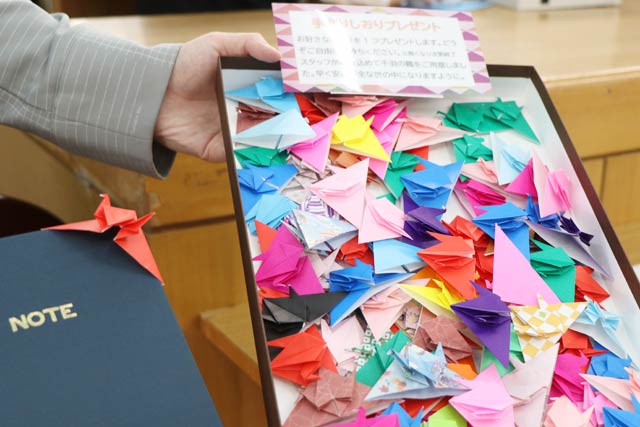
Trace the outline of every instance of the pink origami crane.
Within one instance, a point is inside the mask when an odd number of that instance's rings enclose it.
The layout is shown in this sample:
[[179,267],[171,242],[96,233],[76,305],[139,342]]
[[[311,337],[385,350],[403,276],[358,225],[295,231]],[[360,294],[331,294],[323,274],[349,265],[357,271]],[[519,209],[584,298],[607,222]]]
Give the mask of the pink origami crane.
[[370,418],[366,418],[364,407],[360,407],[357,418],[354,422],[343,424],[335,424],[329,427],[400,427],[398,416],[396,413]]
[[156,213],[151,212],[139,218],[134,210],[124,209],[111,206],[110,197],[106,194],[101,194],[102,200],[98,207],[94,213],[94,219],[90,220],[47,228],[47,230],[68,230],[87,231],[95,233],[102,233],[113,227],[119,227],[120,229],[113,240],[132,257],[144,268],[162,283],[164,282],[150,249],[147,241],[142,230],[143,225],[149,221]]
[[441,119],[425,117],[408,117],[401,119],[403,125],[395,147],[395,151],[403,151],[453,140],[463,136],[465,132],[455,129],[442,126]]
[[553,403],[547,413],[543,426],[546,427],[590,427],[591,425],[590,419],[593,411],[592,407],[585,412],[581,412],[565,395],[553,402]]
[[323,172],[327,161],[331,141],[332,129],[338,118],[337,113],[311,126],[315,133],[315,137],[298,143],[288,148],[288,150],[319,172]]
[[358,244],[404,236],[411,238],[404,229],[404,212],[385,198],[376,199],[370,192],[366,192],[365,197],[365,207],[359,229]]

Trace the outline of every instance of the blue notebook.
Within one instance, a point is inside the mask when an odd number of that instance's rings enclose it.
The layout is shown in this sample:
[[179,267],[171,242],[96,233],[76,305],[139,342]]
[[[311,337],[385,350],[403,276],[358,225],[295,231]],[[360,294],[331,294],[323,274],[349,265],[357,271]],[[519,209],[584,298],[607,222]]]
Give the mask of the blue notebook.
[[67,426],[117,427],[164,426],[214,427],[222,425],[168,302],[161,284],[112,241],[114,233],[97,234],[73,231],[41,231],[0,239],[0,425],[4,427]]

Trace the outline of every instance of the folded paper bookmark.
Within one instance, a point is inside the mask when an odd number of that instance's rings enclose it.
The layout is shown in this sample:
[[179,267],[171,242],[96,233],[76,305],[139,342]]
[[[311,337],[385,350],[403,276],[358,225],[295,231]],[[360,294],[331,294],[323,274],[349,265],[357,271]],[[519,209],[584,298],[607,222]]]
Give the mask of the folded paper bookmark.
[[114,239],[117,244],[163,284],[164,282],[141,227],[156,214],[152,212],[138,218],[135,210],[124,209],[111,206],[110,197],[106,194],[101,194],[102,200],[94,214],[94,219],[46,228],[46,230],[66,230],[87,231],[97,233],[103,233],[111,228],[116,226],[120,228]]

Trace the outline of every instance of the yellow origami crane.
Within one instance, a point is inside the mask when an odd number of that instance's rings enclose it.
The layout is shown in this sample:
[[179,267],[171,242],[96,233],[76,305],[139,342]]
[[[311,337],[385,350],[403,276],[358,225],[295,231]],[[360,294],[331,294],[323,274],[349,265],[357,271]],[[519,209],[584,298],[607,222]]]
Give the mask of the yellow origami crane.
[[539,306],[510,306],[515,331],[519,339],[524,357],[526,362],[542,352],[552,347],[561,337],[578,317],[587,307],[587,302],[571,303],[548,304],[542,297],[538,296]]
[[443,315],[458,319],[451,309],[451,305],[463,301],[449,291],[444,283],[438,280],[432,279],[429,286],[425,286],[404,284],[399,285],[402,290],[431,312],[437,315]]
[[371,128],[370,127],[373,117],[366,121],[362,115],[355,116],[350,118],[345,115],[341,115],[334,126],[332,135],[331,148],[385,161],[390,162],[390,158]]

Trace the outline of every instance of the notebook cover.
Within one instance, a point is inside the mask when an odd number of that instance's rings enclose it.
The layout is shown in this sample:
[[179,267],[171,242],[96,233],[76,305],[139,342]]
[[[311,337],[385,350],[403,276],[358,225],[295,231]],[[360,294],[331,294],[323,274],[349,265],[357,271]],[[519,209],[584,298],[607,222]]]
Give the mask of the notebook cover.
[[0,425],[5,427],[24,426],[105,426],[113,427],[144,426],[222,426],[160,283],[113,242],[115,229],[103,234],[71,231],[41,231],[0,239],[0,357],[2,373],[0,383]]

